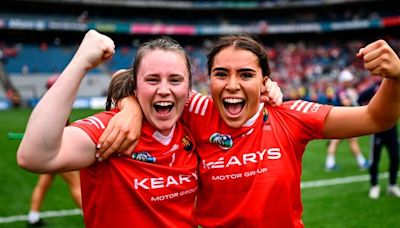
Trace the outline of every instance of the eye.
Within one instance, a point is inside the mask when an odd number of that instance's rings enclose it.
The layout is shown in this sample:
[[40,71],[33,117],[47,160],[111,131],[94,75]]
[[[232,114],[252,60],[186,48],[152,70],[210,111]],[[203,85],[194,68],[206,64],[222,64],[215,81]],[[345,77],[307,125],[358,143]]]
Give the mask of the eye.
[[170,83],[173,85],[178,85],[185,80],[184,79],[184,78],[179,76],[177,77],[173,77],[170,79]]
[[228,74],[226,72],[222,71],[217,71],[213,73],[213,77],[214,76],[218,78],[224,78],[228,76]]
[[247,72],[242,72],[244,73],[241,73],[240,77],[244,79],[250,79],[254,77],[255,76],[251,73]]
[[158,83],[160,80],[159,78],[153,77],[146,77],[144,81],[148,83],[153,85]]

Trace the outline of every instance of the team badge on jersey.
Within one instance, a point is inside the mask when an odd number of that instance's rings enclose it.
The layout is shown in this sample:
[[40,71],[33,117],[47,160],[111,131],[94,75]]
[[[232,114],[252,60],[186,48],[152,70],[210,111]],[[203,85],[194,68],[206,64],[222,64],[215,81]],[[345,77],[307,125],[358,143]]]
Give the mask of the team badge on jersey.
[[263,122],[266,122],[268,119],[269,113],[267,109],[265,107],[263,110]]
[[184,147],[184,150],[187,151],[192,151],[193,147],[193,144],[190,138],[188,137],[190,136],[186,136],[182,138],[182,143]]
[[132,155],[132,159],[134,159],[140,161],[151,163],[156,163],[156,159],[153,155],[152,157],[149,152],[143,151],[144,152],[134,153]]
[[219,145],[222,149],[226,150],[230,149],[233,145],[233,141],[230,135],[226,135],[218,133],[213,133],[215,134],[212,134],[209,140],[211,143],[215,143]]

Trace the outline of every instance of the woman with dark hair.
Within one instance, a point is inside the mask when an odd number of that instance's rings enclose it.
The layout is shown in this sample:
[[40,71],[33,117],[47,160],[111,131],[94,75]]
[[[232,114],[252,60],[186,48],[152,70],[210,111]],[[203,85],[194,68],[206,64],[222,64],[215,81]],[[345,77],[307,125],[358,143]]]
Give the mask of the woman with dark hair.
[[[379,75],[385,79],[378,91],[367,106],[353,107],[336,107],[300,100],[284,102],[281,106],[273,107],[260,102],[260,94],[264,91],[263,82],[268,79],[270,73],[266,53],[261,44],[247,36],[228,36],[218,39],[208,57],[208,68],[212,97],[203,96],[197,93],[191,93],[182,119],[189,128],[195,140],[200,161],[199,172],[201,184],[199,188],[196,203],[196,222],[203,227],[303,227],[300,183],[302,168],[302,156],[309,141],[324,138],[346,138],[378,132],[393,126],[400,116],[400,59],[385,41],[381,40],[374,42],[359,50],[357,57],[364,59],[366,69],[370,70],[373,75]],[[121,113],[129,113],[136,110],[137,106],[127,102]],[[129,125],[137,121],[124,119]],[[110,145],[104,144],[105,149]]]

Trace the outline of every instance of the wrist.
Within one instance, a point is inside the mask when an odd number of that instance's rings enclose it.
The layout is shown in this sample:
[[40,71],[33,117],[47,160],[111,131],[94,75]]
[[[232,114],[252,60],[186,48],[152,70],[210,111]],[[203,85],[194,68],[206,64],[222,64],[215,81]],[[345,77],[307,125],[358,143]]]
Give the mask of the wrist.
[[126,97],[117,102],[117,106],[120,110],[125,109],[136,110],[140,109],[141,110],[140,106],[136,97],[134,96],[130,96]]

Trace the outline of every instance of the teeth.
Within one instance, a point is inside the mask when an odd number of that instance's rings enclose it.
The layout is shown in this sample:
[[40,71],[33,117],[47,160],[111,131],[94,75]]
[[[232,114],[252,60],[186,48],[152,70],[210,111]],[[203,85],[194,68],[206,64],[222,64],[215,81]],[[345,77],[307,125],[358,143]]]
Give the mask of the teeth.
[[168,101],[163,101],[165,102],[156,102],[155,105],[162,106],[168,106],[173,105],[173,103]]
[[233,104],[240,103],[244,102],[244,100],[240,98],[228,98],[224,99],[224,102]]

